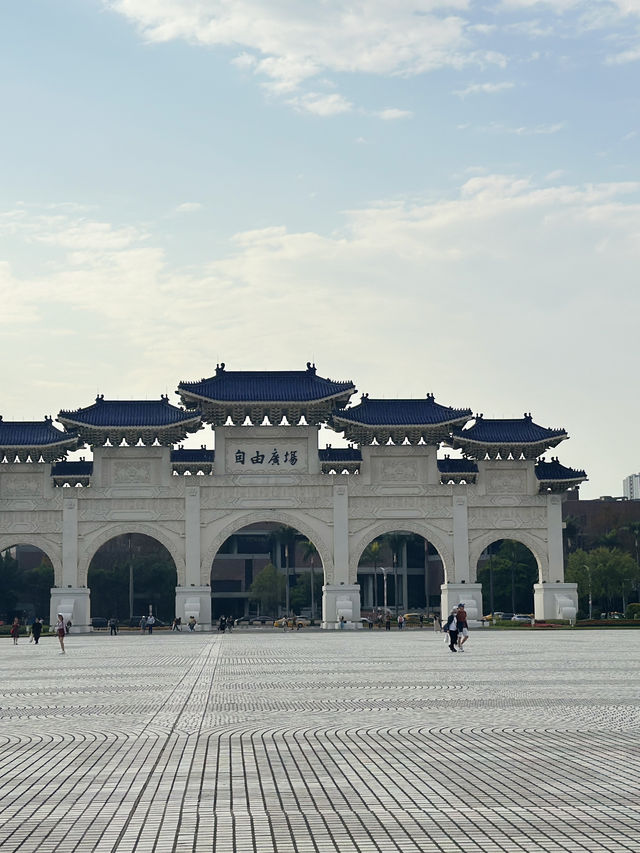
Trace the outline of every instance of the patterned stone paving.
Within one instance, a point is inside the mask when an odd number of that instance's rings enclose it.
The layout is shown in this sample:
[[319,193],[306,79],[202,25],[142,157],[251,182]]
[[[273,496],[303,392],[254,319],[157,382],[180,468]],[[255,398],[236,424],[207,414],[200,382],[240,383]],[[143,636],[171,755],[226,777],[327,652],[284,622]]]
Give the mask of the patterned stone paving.
[[640,851],[640,693],[637,679],[640,661],[640,632],[474,632],[464,654],[450,654],[440,636],[426,629],[391,633],[237,631],[231,636],[180,634],[71,636],[66,656],[59,655],[57,640],[44,637],[39,646],[0,640],[0,852],[94,851],[198,851],[288,853],[427,851],[525,853],[532,851]]

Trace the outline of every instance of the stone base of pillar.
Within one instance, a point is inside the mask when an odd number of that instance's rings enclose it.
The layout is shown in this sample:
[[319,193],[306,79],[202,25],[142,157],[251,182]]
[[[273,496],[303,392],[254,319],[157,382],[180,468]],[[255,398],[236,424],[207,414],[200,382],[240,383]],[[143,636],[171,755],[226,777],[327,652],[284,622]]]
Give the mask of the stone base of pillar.
[[51,595],[50,602],[50,614],[49,621],[52,626],[56,624],[58,613],[64,617],[65,624],[71,620],[72,626],[69,633],[87,633],[91,632],[90,613],[90,590],[86,588],[75,588],[69,587],[65,588],[55,587],[50,590]]
[[340,629],[340,616],[343,616],[345,621],[344,625],[345,629],[361,629],[360,612],[360,585],[341,584],[337,585],[323,585],[322,618],[322,628],[328,630]]
[[533,588],[534,592],[534,611],[535,619],[540,621],[553,620],[561,620],[575,622],[578,605],[577,583],[551,583],[535,584]]
[[206,631],[211,630],[211,588],[207,586],[176,587],[176,598],[175,615],[181,618],[183,626],[187,625],[191,615],[195,618],[197,623],[195,631]]
[[482,584],[473,583],[446,583],[441,585],[441,615],[443,623],[453,607],[457,607],[458,603],[463,603],[465,608],[470,626],[479,626],[483,615],[482,606]]

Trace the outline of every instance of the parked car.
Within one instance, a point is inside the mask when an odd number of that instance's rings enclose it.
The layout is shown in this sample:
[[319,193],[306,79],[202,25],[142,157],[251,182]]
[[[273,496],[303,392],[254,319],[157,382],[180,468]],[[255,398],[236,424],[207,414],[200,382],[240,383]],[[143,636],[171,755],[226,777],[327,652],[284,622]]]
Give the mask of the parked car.
[[[412,625],[419,625],[421,618],[421,614],[417,613],[407,613],[403,615],[407,626]],[[423,619],[424,622],[424,616]]]
[[275,628],[283,628],[286,621],[287,627],[299,629],[301,628],[310,626],[310,620],[305,617],[297,616],[277,619],[273,624]]
[[511,617],[511,621],[518,622],[523,622],[530,623],[532,618],[531,614],[515,614]]
[[514,613],[508,612],[504,612],[500,614],[496,613],[496,619],[500,621],[511,621],[514,615]]
[[103,617],[91,617],[91,624],[92,628],[96,629],[107,628],[108,626],[108,622],[107,618]]

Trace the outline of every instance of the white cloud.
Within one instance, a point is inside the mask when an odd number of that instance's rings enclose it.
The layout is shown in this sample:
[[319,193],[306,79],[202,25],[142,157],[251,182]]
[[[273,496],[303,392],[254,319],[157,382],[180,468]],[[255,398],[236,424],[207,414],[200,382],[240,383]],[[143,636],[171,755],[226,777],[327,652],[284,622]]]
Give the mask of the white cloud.
[[395,108],[389,108],[374,113],[375,116],[385,121],[393,121],[413,117],[413,112],[408,110],[403,110]]
[[307,112],[317,116],[326,117],[349,112],[353,109],[353,104],[346,99],[341,95],[337,93],[326,94],[311,92],[306,94],[289,99],[289,103],[293,105],[299,112]]
[[191,213],[196,212],[203,209],[203,205],[198,202],[184,202],[179,205],[175,208],[175,212],[180,214],[185,213]]
[[[106,6],[130,20],[148,41],[163,42],[178,39],[209,46],[232,47],[241,50],[232,61],[235,66],[259,75],[270,93],[280,95],[293,94],[318,75],[353,73],[389,76],[410,76],[446,67],[461,68],[470,65],[504,65],[506,60],[500,53],[475,48],[470,37],[473,33],[484,35],[481,24],[468,28],[469,0],[356,0],[348,3],[343,0],[328,0],[320,5],[289,0],[274,3],[267,0],[235,0],[231,3],[220,0],[103,0]],[[336,111],[316,111],[321,115],[332,115]],[[290,102],[299,108],[297,98]]]
[[514,88],[515,83],[505,81],[504,82],[494,83],[487,82],[485,83],[471,84],[461,90],[455,90],[453,93],[462,98],[475,94],[493,94]]
[[[530,126],[523,125],[517,126],[510,126],[499,122],[495,122],[485,126],[480,126],[478,130],[489,133],[502,133],[520,136],[552,135],[558,133],[566,128],[566,122],[562,121],[547,125],[543,124]],[[468,129],[469,125],[459,125],[458,129]]]

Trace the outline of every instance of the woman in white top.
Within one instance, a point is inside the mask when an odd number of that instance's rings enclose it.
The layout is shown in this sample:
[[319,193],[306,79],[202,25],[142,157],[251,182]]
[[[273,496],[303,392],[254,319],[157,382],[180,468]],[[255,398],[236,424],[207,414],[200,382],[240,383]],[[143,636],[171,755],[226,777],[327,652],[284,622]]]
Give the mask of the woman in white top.
[[66,631],[65,627],[64,618],[62,614],[58,614],[57,619],[56,628],[55,628],[59,641],[61,649],[61,654],[65,654],[64,641]]

